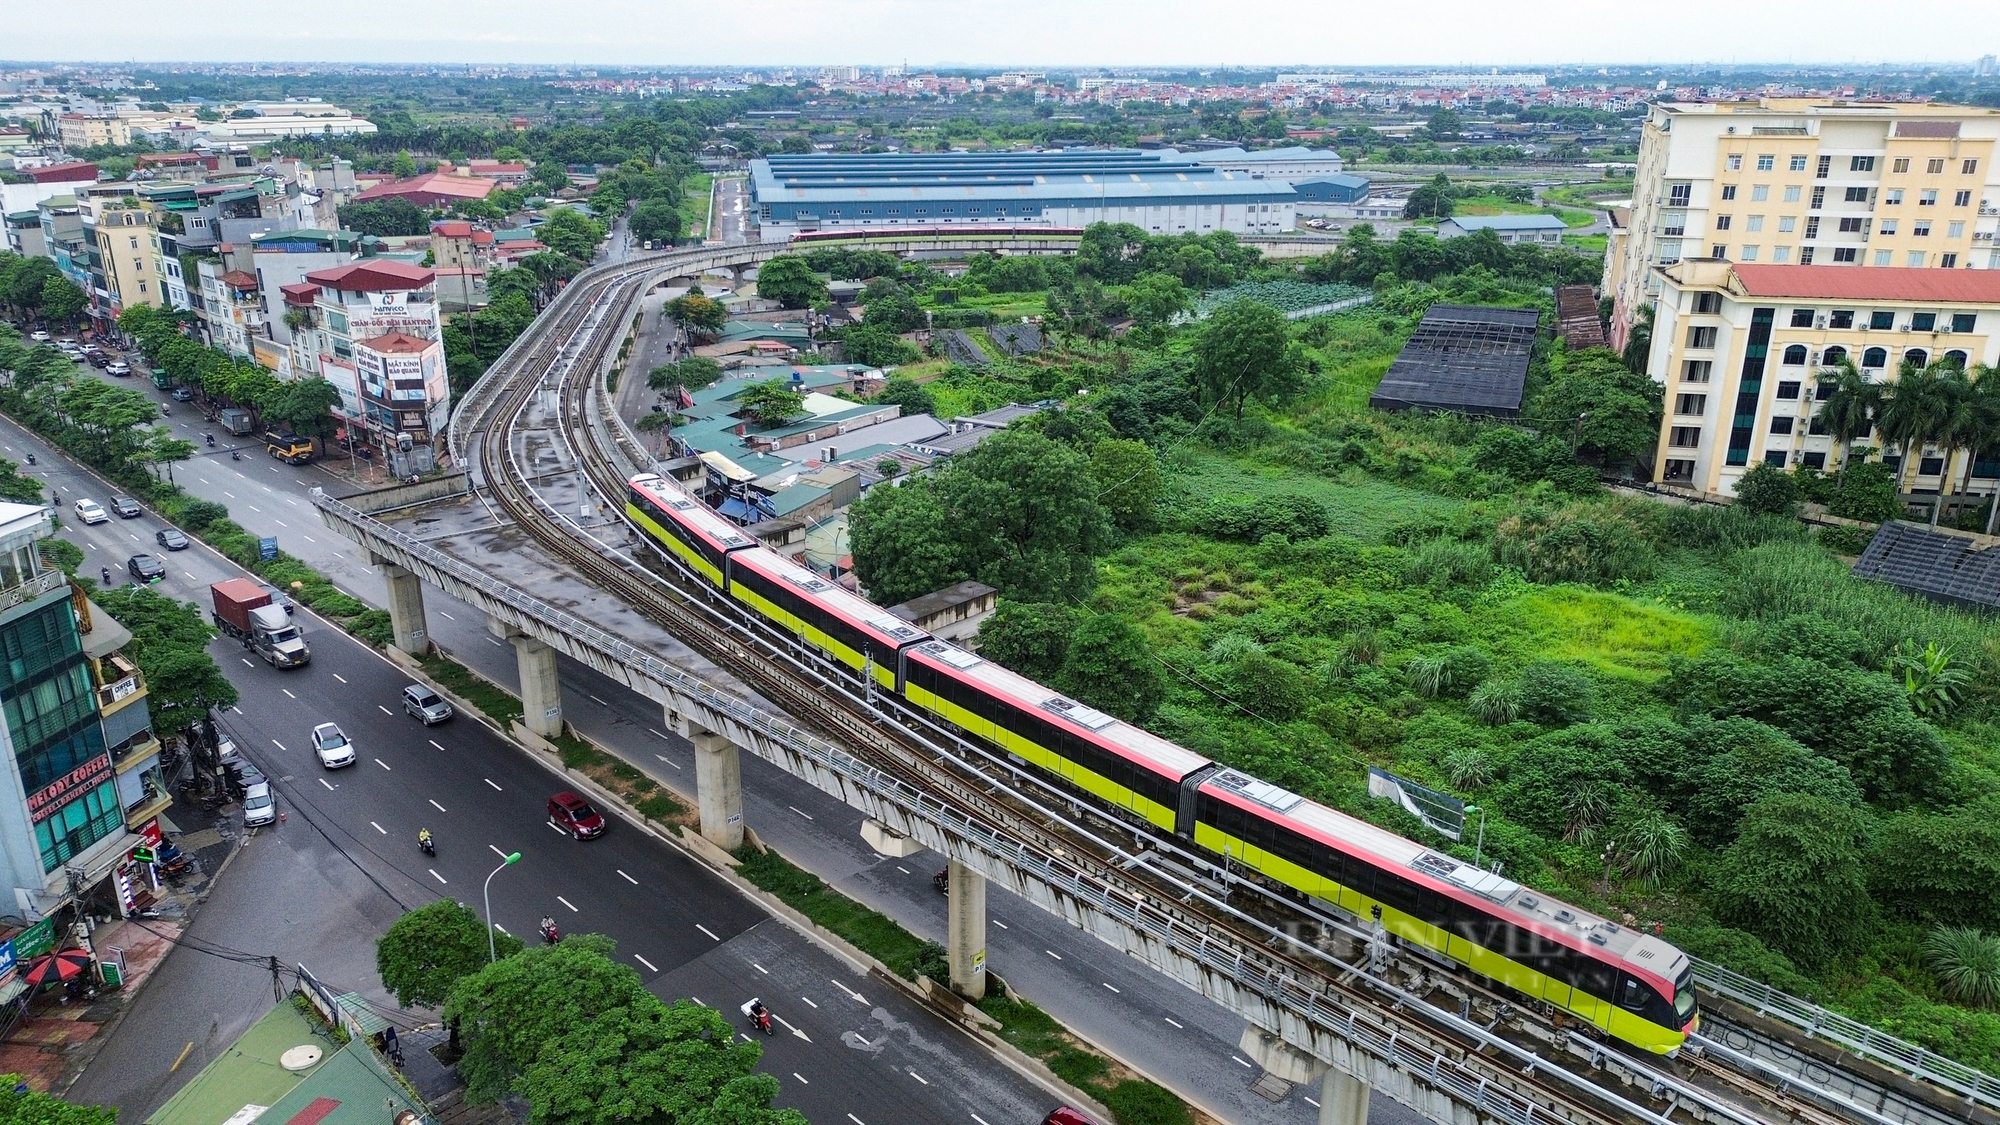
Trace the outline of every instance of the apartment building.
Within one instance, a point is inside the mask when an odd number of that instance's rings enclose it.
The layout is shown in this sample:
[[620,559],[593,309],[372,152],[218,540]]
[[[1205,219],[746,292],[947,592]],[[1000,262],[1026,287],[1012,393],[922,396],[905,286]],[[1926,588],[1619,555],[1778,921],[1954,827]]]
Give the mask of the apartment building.
[[1637,314],[1660,293],[1656,267],[1699,256],[1763,264],[1985,269],[2000,266],[1994,235],[2000,198],[2000,110],[1922,104],[1767,98],[1753,103],[1665,103],[1654,106],[1643,128],[1630,218],[1611,234],[1601,291],[1614,297],[1612,344],[1622,348]]
[[122,146],[132,144],[130,123],[116,114],[94,114],[68,113],[60,116],[57,121],[58,136],[63,148],[70,150],[113,145]]
[[160,273],[160,254],[156,229],[159,213],[149,204],[130,193],[130,185],[108,184],[78,190],[78,207],[90,253],[89,270],[92,305],[89,314],[100,332],[108,329],[126,307],[159,306],[165,303],[165,285]]
[[295,370],[303,375],[318,374],[332,383],[342,397],[337,410],[347,423],[347,438],[359,449],[381,454],[397,476],[430,470],[435,464],[434,446],[449,418],[449,386],[442,349],[442,323],[435,270],[386,259],[366,259],[307,274],[305,282],[282,289],[285,306],[303,312],[292,350]]
[[[1893,382],[1902,363],[1951,359],[1965,366],[2000,363],[2000,270],[1742,263],[1710,258],[1688,258],[1652,271],[1660,286],[1648,370],[1664,386],[1666,407],[1655,464],[1655,481],[1719,497],[1733,496],[1736,481],[1757,461],[1834,471],[1846,454],[1816,417],[1818,372],[1851,358],[1872,382]],[[1904,487],[1917,492],[1955,491],[1966,474],[1965,455],[1927,447]],[[2000,483],[2000,458],[1990,451],[1974,456],[1970,492],[1984,495]],[[1883,459],[1900,470],[1906,450],[1888,449]],[[1881,447],[1864,435],[1856,443]]]

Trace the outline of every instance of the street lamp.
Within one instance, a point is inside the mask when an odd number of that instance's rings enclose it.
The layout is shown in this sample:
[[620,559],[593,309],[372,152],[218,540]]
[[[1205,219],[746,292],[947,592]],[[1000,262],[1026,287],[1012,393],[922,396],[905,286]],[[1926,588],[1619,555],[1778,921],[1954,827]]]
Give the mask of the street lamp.
[[1479,826],[1476,841],[1474,867],[1481,867],[1480,860],[1483,853],[1483,838],[1486,819],[1486,812],[1482,807],[1475,805],[1468,805],[1463,808],[1463,812],[1469,814],[1475,812],[1479,814]]
[[490,885],[492,878],[507,867],[517,863],[523,856],[517,851],[504,857],[503,862],[487,876],[482,889],[489,940],[489,963],[497,961],[497,951],[491,918],[490,895]]

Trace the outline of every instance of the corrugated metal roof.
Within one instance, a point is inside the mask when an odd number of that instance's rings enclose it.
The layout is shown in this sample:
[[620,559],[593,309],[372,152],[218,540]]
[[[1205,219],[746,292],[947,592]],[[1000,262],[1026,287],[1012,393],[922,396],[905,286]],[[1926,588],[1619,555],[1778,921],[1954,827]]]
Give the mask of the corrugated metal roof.
[[1494,216],[1455,216],[1447,221],[1466,230],[1492,229],[1498,231],[1566,229],[1567,225],[1559,218],[1549,215],[1498,215]]

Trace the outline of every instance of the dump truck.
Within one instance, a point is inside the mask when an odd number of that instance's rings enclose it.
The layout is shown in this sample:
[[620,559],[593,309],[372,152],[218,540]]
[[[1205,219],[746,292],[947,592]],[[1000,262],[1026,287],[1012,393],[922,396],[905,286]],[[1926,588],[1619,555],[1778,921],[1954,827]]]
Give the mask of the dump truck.
[[308,463],[316,457],[316,451],[310,439],[300,437],[287,431],[276,429],[265,432],[264,441],[270,455],[289,464],[300,465]]
[[222,409],[217,416],[217,421],[233,436],[245,436],[250,434],[254,427],[252,417],[247,409],[233,407]]
[[270,591],[251,580],[238,578],[212,584],[213,622],[223,634],[237,639],[273,667],[288,668],[304,666],[311,660],[310,649],[299,628],[280,606],[274,605]]

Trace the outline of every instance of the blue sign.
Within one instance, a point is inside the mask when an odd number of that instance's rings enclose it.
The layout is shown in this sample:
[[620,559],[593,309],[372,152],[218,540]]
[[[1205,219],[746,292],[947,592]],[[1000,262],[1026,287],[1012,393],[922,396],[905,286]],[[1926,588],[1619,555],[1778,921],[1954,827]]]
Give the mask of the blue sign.
[[279,555],[278,541],[276,537],[262,537],[259,541],[259,557],[261,561],[269,561],[277,559]]
[[17,960],[12,939],[0,944],[0,979],[4,979],[9,974],[13,972],[17,964]]

